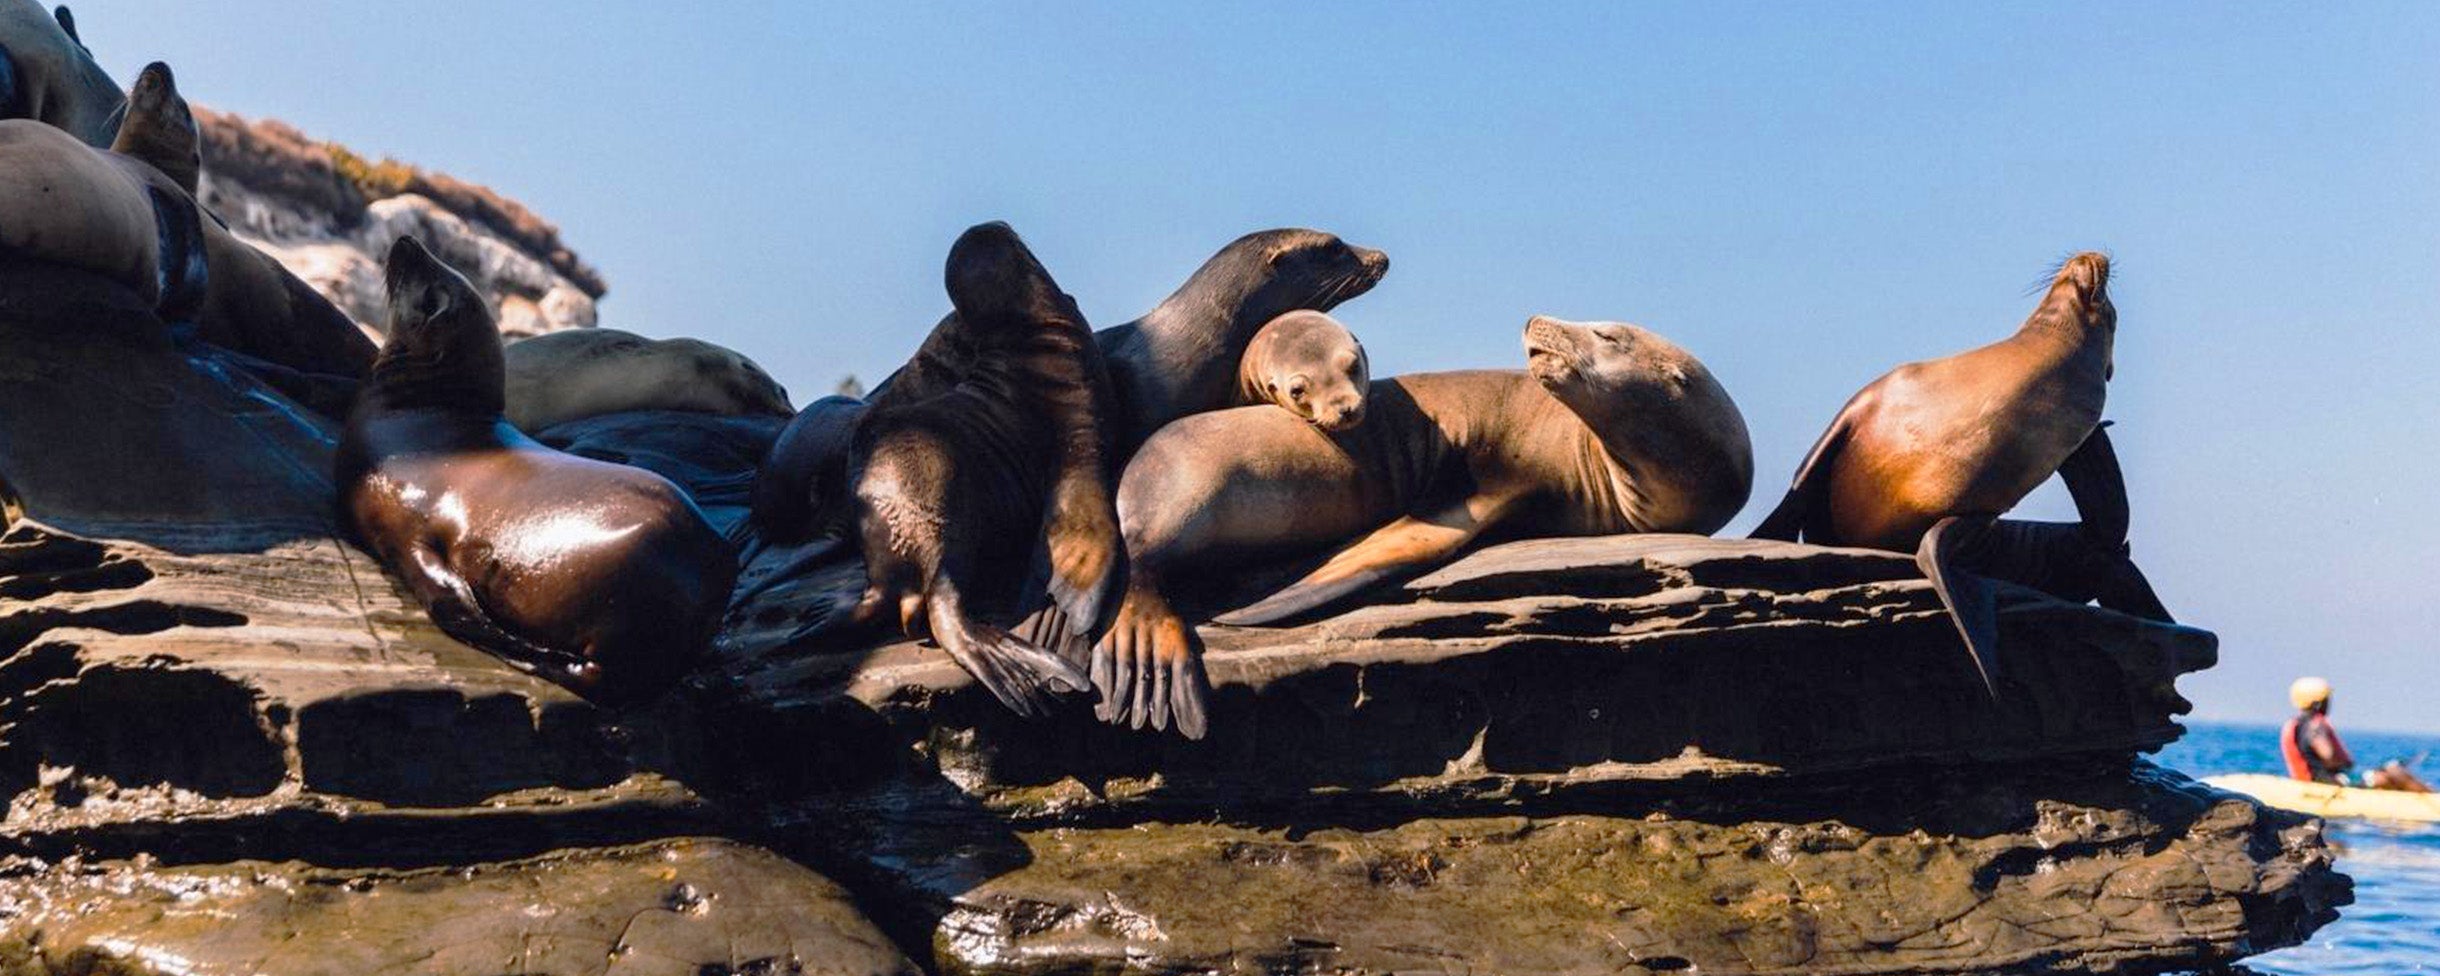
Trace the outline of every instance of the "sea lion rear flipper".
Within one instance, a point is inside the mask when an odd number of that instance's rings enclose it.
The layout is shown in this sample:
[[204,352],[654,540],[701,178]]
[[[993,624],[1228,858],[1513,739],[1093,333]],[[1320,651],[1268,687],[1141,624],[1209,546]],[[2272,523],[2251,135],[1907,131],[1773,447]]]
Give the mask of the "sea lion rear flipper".
[[1917,553],[1918,566],[1930,581],[1961,636],[1987,693],[1996,699],[1998,633],[1996,615],[1996,583],[1967,567],[1994,520],[1990,516],[1952,517],[1942,519],[1923,538]]
[[1130,589],[1107,633],[1091,648],[1090,678],[1101,697],[1095,716],[1111,724],[1160,730],[1174,725],[1182,736],[1196,741],[1205,737],[1211,686],[1203,664],[1203,649],[1199,635],[1178,616],[1154,589],[1140,586]]
[[1235,626],[1263,625],[1312,611],[1381,582],[1406,576],[1445,562],[1474,539],[1507,508],[1507,500],[1476,495],[1427,517],[1403,516],[1339,551],[1320,567],[1293,584],[1249,606],[1213,618],[1215,622]]
[[1778,505],[1749,535],[1750,539],[1798,542],[1813,514],[1821,508],[1819,501],[1833,462],[1843,448],[1851,427],[1850,414],[1857,404],[1852,399],[1815,444],[1791,481],[1791,487]]
[[2094,427],[2088,438],[2058,467],[2058,474],[2070,493],[2086,533],[2097,541],[2111,547],[2123,547],[2129,537],[2130,511],[2122,472],[2107,434],[2108,422]]
[[1084,691],[1091,687],[1090,679],[1080,667],[995,626],[973,620],[964,611],[955,587],[944,578],[936,580],[926,600],[927,619],[934,640],[1001,702],[1022,717],[1035,718],[1048,714],[1060,692]]

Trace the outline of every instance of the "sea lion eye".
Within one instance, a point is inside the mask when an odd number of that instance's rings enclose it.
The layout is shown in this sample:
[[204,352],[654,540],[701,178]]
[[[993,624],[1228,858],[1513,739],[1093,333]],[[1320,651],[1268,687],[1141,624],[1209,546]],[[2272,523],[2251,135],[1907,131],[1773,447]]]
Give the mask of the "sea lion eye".
[[1300,404],[1305,401],[1308,393],[1308,383],[1300,376],[1290,379],[1288,394],[1292,401]]

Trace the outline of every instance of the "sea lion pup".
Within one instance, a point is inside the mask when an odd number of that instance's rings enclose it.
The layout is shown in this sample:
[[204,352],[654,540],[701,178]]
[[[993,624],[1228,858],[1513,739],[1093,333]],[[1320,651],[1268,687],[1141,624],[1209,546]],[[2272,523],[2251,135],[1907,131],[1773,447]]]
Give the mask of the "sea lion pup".
[[501,337],[480,293],[411,237],[400,237],[387,255],[388,341],[348,421],[335,463],[342,518],[359,542],[399,576],[442,631],[607,705],[645,700],[671,685],[713,637],[734,580],[735,561],[725,542],[678,486],[648,471],[576,457],[543,447],[509,426],[502,417],[504,372]]
[[1198,640],[1162,594],[1166,575],[1181,566],[1206,574],[1228,565],[1352,540],[1299,582],[1217,620],[1232,624],[1261,624],[1314,610],[1379,582],[1406,577],[1443,563],[1486,532],[1521,537],[1716,531],[1740,510],[1750,491],[1752,461],[1747,429],[1733,400],[1697,358],[1653,332],[1625,323],[1576,323],[1535,316],[1523,331],[1530,369],[1413,374],[1372,383],[1364,423],[1331,435],[1267,405],[1183,417],[1154,435],[1125,469],[1117,501],[1130,564],[1128,587],[1111,626],[1090,651],[1090,671],[1105,721],[1203,735],[1208,688]]
[[1069,619],[1094,627],[1123,562],[1106,458],[1107,386],[1082,315],[1008,225],[992,222],[969,229],[951,250],[944,276],[958,319],[943,323],[973,354],[960,381],[938,396],[878,403],[856,427],[850,455],[857,523],[870,581],[853,617],[868,622],[893,614],[910,637],[925,631],[1008,707],[1027,717],[1042,715],[1057,693],[1089,687],[1080,667],[977,617],[974,601],[988,597],[993,567],[1019,564],[1031,553],[1039,586]]
[[0,118],[28,118],[60,129],[93,147],[108,147],[117,129],[117,117],[125,98],[116,82],[98,65],[75,32],[73,16],[64,5],[51,12],[32,0],[0,0]]
[[[1298,309],[1326,312],[1372,288],[1390,264],[1382,251],[1350,245],[1334,235],[1309,229],[1285,228],[1245,234],[1211,256],[1169,297],[1137,320],[1097,332],[1093,337],[1111,377],[1114,455],[1123,461],[1146,436],[1180,415],[1263,401],[1240,399],[1239,368],[1247,346],[1264,324]],[[800,414],[773,451],[761,475],[774,479],[774,490],[757,492],[753,523],[775,543],[800,542],[839,524],[844,497],[818,494],[821,487],[845,482],[845,456],[830,445],[843,444],[861,412],[848,403]],[[960,381],[972,353],[961,330],[944,318],[903,368],[877,385],[865,401],[869,404],[934,396]]]
[[1365,396],[1370,384],[1368,359],[1359,341],[1340,322],[1325,313],[1299,309],[1275,318],[1254,335],[1240,362],[1237,404],[1270,402],[1290,411],[1324,431],[1340,431],[1361,422]]
[[604,414],[642,410],[667,410],[737,416],[791,416],[794,412],[784,388],[747,357],[716,344],[693,338],[652,339],[620,330],[589,328],[548,333],[511,343],[506,347],[507,420],[530,435],[561,423]]
[[[1992,576],[2161,621],[2172,620],[2127,554],[2128,506],[2122,477],[2102,421],[2117,316],[2107,293],[2109,258],[2087,251],[2062,263],[2039,306],[2012,337],[1953,356],[1901,366],[1871,383],[1847,402],[1801,466],[1788,493],[1752,537],[1914,552],[1958,628],[1987,691],[1995,695],[1999,667]],[[2084,521],[2077,525],[1997,520],[2055,471],[2062,476]]]

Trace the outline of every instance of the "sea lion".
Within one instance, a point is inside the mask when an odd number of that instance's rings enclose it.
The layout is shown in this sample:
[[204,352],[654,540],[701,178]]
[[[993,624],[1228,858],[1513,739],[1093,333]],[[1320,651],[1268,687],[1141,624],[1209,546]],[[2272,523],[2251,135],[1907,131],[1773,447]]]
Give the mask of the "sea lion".
[[794,412],[785,389],[749,358],[716,344],[692,338],[652,339],[620,330],[589,328],[549,333],[513,342],[506,347],[508,420],[525,432],[537,433],[551,426],[601,414],[649,410],[669,410],[737,416],[791,416]]
[[1093,627],[1123,563],[1107,458],[1108,389],[1083,315],[1008,225],[989,222],[966,231],[951,250],[944,275],[957,320],[942,323],[971,354],[959,382],[935,397],[881,401],[855,426],[849,465],[858,531],[870,581],[852,616],[860,622],[894,616],[909,636],[929,635],[1008,707],[1026,717],[1042,715],[1057,693],[1089,687],[1080,667],[977,617],[979,603],[991,597],[992,568],[1031,559],[1037,581],[1016,596],[1021,603],[1042,590],[1067,618]]
[[[1122,460],[1153,431],[1178,416],[1263,400],[1240,400],[1239,370],[1247,346],[1262,327],[1283,314],[1300,309],[1325,312],[1369,290],[1387,272],[1388,258],[1382,251],[1350,245],[1333,234],[1287,227],[1244,235],[1216,252],[1165,300],[1137,320],[1097,332],[1093,338],[1111,377],[1114,455]],[[784,434],[763,469],[775,488],[757,493],[753,524],[776,542],[795,542],[839,526],[845,499],[818,491],[845,482],[845,455],[837,449],[863,412],[852,405],[839,403],[826,410],[803,412]],[[934,396],[960,381],[973,354],[962,331],[946,319],[936,327],[905,366],[877,385],[865,401],[869,404]]]
[[[2172,619],[2127,555],[2128,508],[2122,476],[2101,419],[2113,361],[2116,312],[2107,292],[2109,258],[2087,251],[2060,265],[2041,303],[2012,337],[1949,357],[1904,365],[1875,380],[1847,402],[1815,445],[1782,501],[1754,532],[1753,537],[1913,552],[1956,624],[1987,691],[1996,695],[1999,670],[1992,576],[2166,622]],[[2077,525],[1997,520],[2055,471],[2062,476],[2084,521]]]
[[327,413],[343,413],[352,385],[369,367],[377,350],[345,315],[273,259],[233,236],[163,169],[193,164],[197,145],[172,146],[171,134],[197,131],[166,64],[147,66],[127,107],[125,152],[92,149],[61,130],[32,120],[0,120],[0,246],[23,256],[98,272],[131,287],[182,333],[234,352],[269,383]]
[[97,148],[111,145],[125,97],[116,83],[96,62],[75,33],[73,15],[63,6],[48,12],[33,0],[0,0],[0,118],[30,119],[54,126]]
[[174,74],[166,62],[149,63],[127,95],[127,109],[109,148],[120,155],[144,160],[169,177],[190,196],[197,196],[201,163],[201,132],[190,108],[177,90]]
[[500,333],[482,297],[467,280],[410,237],[400,237],[387,256],[388,340],[345,427],[335,469],[343,520],[358,541],[398,575],[444,632],[607,705],[639,702],[667,688],[714,636],[736,574],[733,553],[684,492],[659,474],[556,452],[522,435],[504,420],[504,364]]
[[1275,318],[1256,333],[1244,352],[1239,369],[1237,404],[1272,403],[1296,414],[1323,431],[1340,431],[1361,422],[1365,396],[1370,384],[1368,358],[1353,334],[1327,313],[1299,309]]
[[1698,359],[1655,333],[1626,323],[1576,323],[1535,316],[1523,331],[1530,369],[1413,374],[1372,383],[1363,424],[1330,434],[1266,405],[1186,416],[1155,434],[1127,465],[1117,500],[1130,568],[1127,589],[1112,623],[1090,652],[1090,671],[1106,721],[1203,735],[1208,691],[1198,639],[1162,594],[1166,575],[1182,567],[1202,574],[1251,560],[1354,540],[1296,583],[1217,621],[1258,625],[1317,609],[1377,583],[1413,575],[1445,562],[1486,532],[1523,537],[1645,532],[1712,533],[1734,516],[1749,495],[1752,467],[1748,430],[1733,400]]

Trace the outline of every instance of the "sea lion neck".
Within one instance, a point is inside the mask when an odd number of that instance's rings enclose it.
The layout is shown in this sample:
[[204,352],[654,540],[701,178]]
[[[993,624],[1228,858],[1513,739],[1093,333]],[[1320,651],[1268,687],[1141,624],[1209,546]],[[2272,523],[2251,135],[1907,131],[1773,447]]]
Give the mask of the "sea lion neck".
[[403,330],[392,336],[373,365],[363,396],[388,409],[429,409],[493,416],[505,414],[505,356],[496,331],[476,335],[478,326],[488,331],[488,323],[462,323],[446,332],[446,340],[435,342],[432,335],[411,335]]

